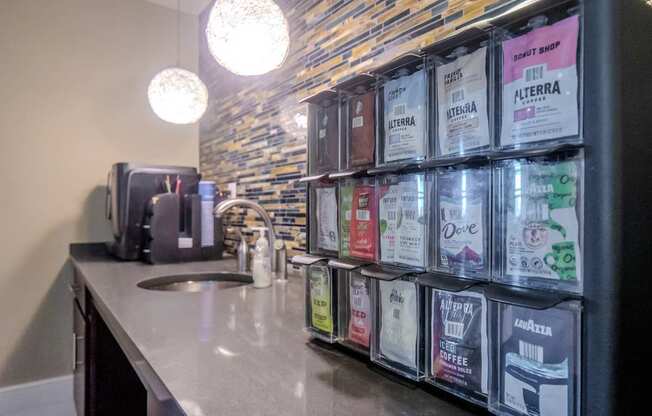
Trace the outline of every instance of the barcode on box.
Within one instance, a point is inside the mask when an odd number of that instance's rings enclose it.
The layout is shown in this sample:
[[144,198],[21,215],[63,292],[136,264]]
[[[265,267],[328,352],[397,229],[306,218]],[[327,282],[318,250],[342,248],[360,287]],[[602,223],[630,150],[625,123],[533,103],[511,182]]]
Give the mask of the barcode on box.
[[370,211],[368,210],[356,210],[356,219],[359,221],[369,221],[370,217]]
[[464,101],[465,97],[464,90],[457,90],[452,92],[452,103],[454,104],[459,102]]
[[462,339],[464,334],[464,324],[459,322],[445,321],[444,333],[446,337],[451,337],[459,339]]
[[405,115],[406,111],[406,104],[399,104],[394,106],[394,116],[401,116]]
[[525,74],[526,82],[533,82],[542,79],[543,77],[544,70],[545,66],[544,65],[540,65],[538,66],[527,68],[525,70]]
[[363,305],[362,299],[360,296],[357,296],[353,297],[353,305],[358,308],[361,308]]
[[354,117],[352,120],[352,128],[359,128],[363,127],[364,123],[364,120],[363,116],[357,116],[359,117]]
[[543,347],[538,345],[532,344],[519,340],[519,355],[527,359],[541,363],[543,363],[543,355],[544,351]]
[[319,139],[324,139],[326,136],[326,129],[320,129],[318,135]]
[[393,318],[397,320],[400,320],[400,309],[393,309]]

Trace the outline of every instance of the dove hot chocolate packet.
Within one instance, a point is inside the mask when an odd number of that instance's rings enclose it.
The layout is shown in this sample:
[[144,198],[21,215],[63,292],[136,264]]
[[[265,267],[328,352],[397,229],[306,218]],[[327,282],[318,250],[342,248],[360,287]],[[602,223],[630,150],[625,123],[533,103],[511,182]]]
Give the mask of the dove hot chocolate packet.
[[436,265],[437,270],[465,277],[488,279],[490,262],[488,246],[488,241],[490,229],[489,208],[490,190],[490,168],[481,166],[465,168],[446,168],[437,170],[438,230],[438,239]]
[[530,20],[529,26],[536,28],[522,35],[502,42],[502,124],[500,140],[500,146],[509,146],[563,138],[576,138],[579,133],[579,116],[578,93],[579,84],[578,69],[578,59],[579,17],[575,15],[549,25],[544,25],[547,20],[545,16],[538,16]]

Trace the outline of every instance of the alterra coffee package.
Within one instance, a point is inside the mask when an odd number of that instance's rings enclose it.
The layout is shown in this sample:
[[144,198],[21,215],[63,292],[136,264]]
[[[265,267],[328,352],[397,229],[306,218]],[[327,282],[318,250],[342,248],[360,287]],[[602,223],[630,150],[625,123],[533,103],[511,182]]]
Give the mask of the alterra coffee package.
[[577,60],[578,53],[579,16],[572,16],[551,25],[542,27],[520,36],[502,43],[503,56],[502,75],[502,124],[500,144],[504,146],[575,136],[579,135],[578,78]]
[[370,283],[369,279],[358,274],[352,272],[349,284],[350,316],[348,330],[348,335],[349,341],[353,342],[365,348],[369,348],[369,343],[371,328],[370,291]]
[[349,253],[353,257],[370,260],[376,260],[378,233],[378,216],[375,190],[375,186],[368,184],[359,184],[354,187],[352,198],[352,202],[350,228],[350,244]]
[[337,104],[328,103],[327,106],[319,107],[317,114],[317,167],[320,172],[324,172],[333,171],[338,169],[339,153],[339,132],[338,109]]
[[340,218],[340,234],[341,242],[340,255],[343,257],[347,257],[351,254],[349,250],[350,244],[350,234],[351,214],[354,186],[344,181],[340,187],[340,208],[339,212]]
[[421,158],[426,155],[426,145],[427,119],[426,115],[427,87],[425,71],[421,70],[409,75],[401,76],[400,78],[388,81],[384,85],[384,162]]
[[488,118],[487,47],[482,47],[474,52],[457,58],[452,62],[437,67],[438,129],[439,155],[447,155],[465,153],[490,146],[490,132]]
[[397,183],[383,185],[380,189],[379,208],[381,261],[387,263],[394,263],[423,268],[425,267],[426,239],[425,235],[427,222],[425,206],[426,196],[426,188],[423,175],[409,175],[399,179]]
[[488,278],[490,259],[488,251],[488,239],[490,227],[489,211],[490,179],[490,169],[482,168],[452,169],[445,169],[437,171],[438,214],[439,236],[437,250],[437,269],[443,271],[468,277],[479,277]]
[[432,290],[431,332],[432,376],[436,382],[440,382],[449,388],[462,395],[470,394],[484,396],[488,395],[488,365],[487,308],[485,297],[480,293],[469,291],[464,291],[456,293],[439,290]]
[[311,317],[311,326],[317,329],[330,334],[333,330],[332,294],[331,287],[331,277],[329,269],[324,266],[310,266],[309,277]]
[[375,91],[372,90],[362,95],[357,95],[352,98],[349,105],[350,129],[350,148],[351,166],[363,166],[373,164],[375,160]]
[[579,242],[580,234],[580,219],[578,209],[578,197],[581,181],[579,161],[571,159],[560,161],[530,161],[522,159],[505,162],[504,167],[505,212],[504,217],[505,228],[503,261],[505,274],[508,280],[518,280],[529,285],[533,278],[562,283],[565,286],[578,286],[582,275],[581,270],[582,260]]
[[381,312],[380,321],[379,346],[380,352],[385,358],[411,369],[417,369],[418,316],[417,289],[415,282],[401,280],[393,281],[379,281]]
[[518,414],[545,416],[566,416],[575,415],[575,404],[577,376],[576,371],[577,340],[579,329],[576,324],[577,317],[574,311],[558,308],[543,310],[530,309],[508,305],[500,305],[500,358],[498,402]]
[[315,187],[316,203],[316,213],[318,229],[317,232],[317,247],[324,250],[337,251],[339,242],[338,233],[336,187]]

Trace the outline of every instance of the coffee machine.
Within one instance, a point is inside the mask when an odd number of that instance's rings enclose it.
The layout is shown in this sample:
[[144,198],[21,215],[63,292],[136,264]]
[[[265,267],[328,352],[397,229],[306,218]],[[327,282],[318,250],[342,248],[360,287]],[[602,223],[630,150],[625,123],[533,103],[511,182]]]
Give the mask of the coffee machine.
[[[188,248],[187,243],[178,246],[178,241],[187,241],[192,238],[192,233],[198,230],[197,224],[201,217],[201,213],[197,212],[197,204],[189,203],[197,196],[200,177],[196,168],[177,166],[160,166],[124,162],[114,164],[108,175],[106,197],[106,218],[110,221],[114,240],[106,244],[110,253],[121,260],[144,260],[152,262],[173,262],[185,260],[215,259],[221,258],[223,247],[223,237],[221,223],[216,221],[214,228],[215,235],[213,247],[197,247],[195,258],[175,253],[166,261],[151,261],[152,236],[161,234],[151,229],[152,225],[159,227],[165,226],[177,228],[175,233],[164,233],[169,241],[164,242],[167,247],[177,247],[181,250]],[[161,213],[160,206],[156,204],[162,195],[176,197],[173,215],[178,217],[164,222],[153,220],[153,215],[165,215],[169,218],[169,213]]]

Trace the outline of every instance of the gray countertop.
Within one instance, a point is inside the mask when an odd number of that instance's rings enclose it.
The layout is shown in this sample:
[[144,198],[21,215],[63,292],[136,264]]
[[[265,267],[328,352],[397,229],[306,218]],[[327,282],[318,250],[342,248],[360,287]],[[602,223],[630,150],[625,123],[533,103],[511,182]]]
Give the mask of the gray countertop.
[[89,289],[114,324],[118,324],[188,416],[323,415],[420,415],[470,415],[470,411],[420,389],[402,385],[369,369],[366,363],[336,349],[324,348],[312,342],[304,331],[304,295],[302,281],[298,274],[292,275],[287,283],[276,283],[269,289],[255,289],[251,285],[200,293],[160,292],[138,288],[137,283],[146,279],[172,274],[234,270],[235,262],[231,260],[152,266],[136,262],[118,262],[108,256],[100,244],[76,244],[71,247],[71,256],[75,267]]

